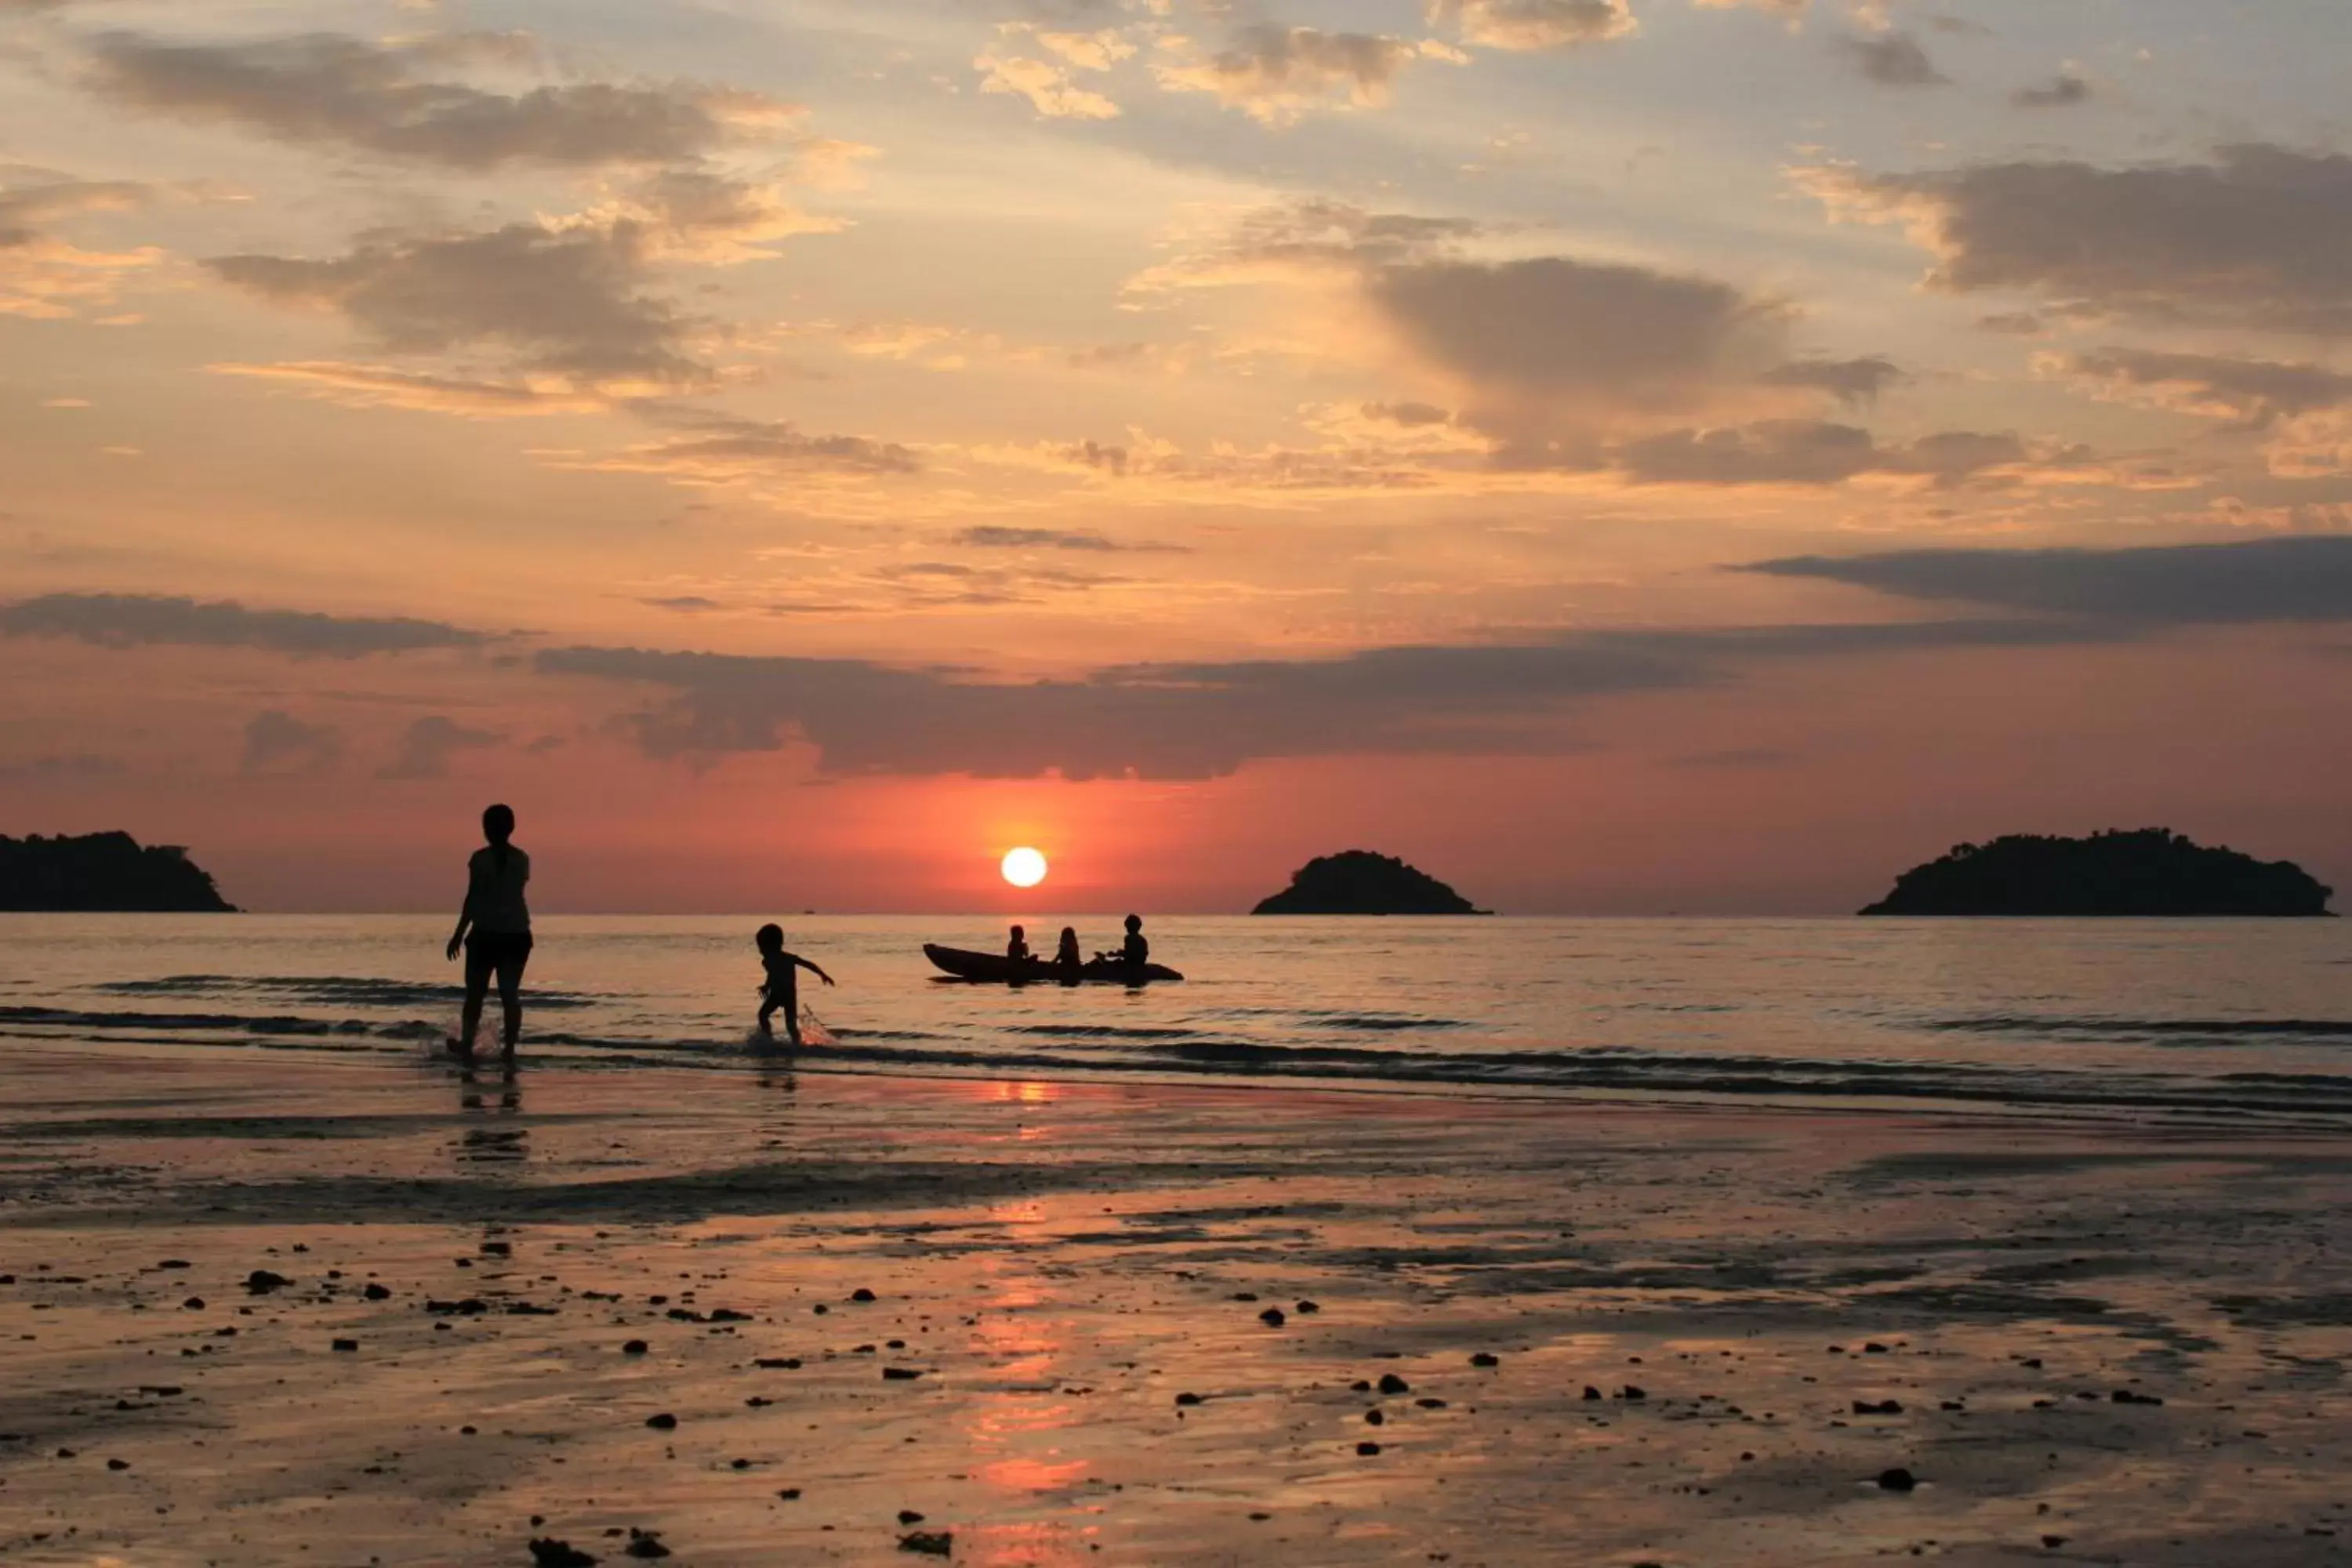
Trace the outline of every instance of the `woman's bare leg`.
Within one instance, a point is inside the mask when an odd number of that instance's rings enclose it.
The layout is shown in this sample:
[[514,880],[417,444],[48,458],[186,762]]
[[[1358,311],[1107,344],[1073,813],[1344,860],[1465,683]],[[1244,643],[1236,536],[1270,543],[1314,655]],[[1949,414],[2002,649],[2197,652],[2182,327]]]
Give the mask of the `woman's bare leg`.
[[489,979],[488,965],[479,963],[469,951],[467,955],[465,997],[463,1006],[459,1049],[461,1054],[470,1056],[474,1053]]
[[520,990],[525,961],[517,960],[498,965],[497,975],[503,1014],[503,1052],[510,1057],[517,1050],[522,1016]]

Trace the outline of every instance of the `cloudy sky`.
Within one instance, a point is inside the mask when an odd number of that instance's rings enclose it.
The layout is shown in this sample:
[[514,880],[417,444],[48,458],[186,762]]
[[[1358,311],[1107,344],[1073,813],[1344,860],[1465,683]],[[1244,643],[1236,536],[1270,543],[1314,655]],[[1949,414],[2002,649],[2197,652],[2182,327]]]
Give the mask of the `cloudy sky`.
[[1015,842],[1046,848],[1066,908],[1245,906],[1316,852],[1381,847],[1511,911],[1838,911],[1959,839],[2163,824],[2352,880],[2352,132],[2341,89],[2352,10],[2328,0],[0,0],[0,832],[124,828],[193,847],[240,902],[281,910],[443,904],[486,800],[516,804],[549,909],[1005,908],[992,859]]

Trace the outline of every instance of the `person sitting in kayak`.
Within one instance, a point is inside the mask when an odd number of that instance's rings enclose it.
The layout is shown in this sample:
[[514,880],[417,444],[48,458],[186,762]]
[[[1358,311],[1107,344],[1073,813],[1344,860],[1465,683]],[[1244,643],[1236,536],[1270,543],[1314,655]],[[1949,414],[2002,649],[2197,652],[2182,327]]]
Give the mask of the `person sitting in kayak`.
[[1014,963],[1023,963],[1031,961],[1034,957],[1025,940],[1025,930],[1024,926],[1016,924],[1012,927],[1006,951],[1006,960]]
[[1064,927],[1061,932],[1055,963],[1056,968],[1067,972],[1074,972],[1083,967],[1083,960],[1077,935],[1073,927]]
[[1150,944],[1142,933],[1142,922],[1139,916],[1130,913],[1125,920],[1126,936],[1121,949],[1117,952],[1097,955],[1101,961],[1120,963],[1131,969],[1139,970],[1149,963]]
[[784,1012],[789,1043],[795,1048],[803,1045],[797,998],[796,970],[803,967],[815,973],[825,985],[832,986],[836,983],[816,963],[783,950],[783,932],[778,925],[768,922],[755,933],[755,944],[761,956],[765,974],[757,1025],[763,1037],[772,1037],[771,1016],[779,1007]]

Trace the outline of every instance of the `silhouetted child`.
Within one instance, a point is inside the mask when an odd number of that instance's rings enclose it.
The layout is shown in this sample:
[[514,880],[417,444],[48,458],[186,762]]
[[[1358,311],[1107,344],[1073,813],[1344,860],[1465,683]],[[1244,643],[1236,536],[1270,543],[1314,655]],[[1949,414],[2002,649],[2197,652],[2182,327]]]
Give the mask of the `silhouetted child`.
[[1083,963],[1078,937],[1073,927],[1064,927],[1060,934],[1059,942],[1055,962],[1057,967],[1066,971],[1076,971]]
[[1025,940],[1025,929],[1017,923],[1011,928],[1006,954],[1008,960],[1018,964],[1027,962],[1034,956]]
[[1150,944],[1142,933],[1142,921],[1139,916],[1130,913],[1124,919],[1125,938],[1120,949],[1111,952],[1097,954],[1098,960],[1124,964],[1130,969],[1139,970],[1149,963]]
[[780,1007],[785,1015],[789,1042],[796,1047],[803,1044],[797,997],[796,970],[804,967],[818,976],[827,987],[835,984],[833,978],[815,963],[784,950],[782,930],[772,922],[761,927],[754,939],[766,972],[757,1025],[763,1036],[772,1037],[771,1016]]

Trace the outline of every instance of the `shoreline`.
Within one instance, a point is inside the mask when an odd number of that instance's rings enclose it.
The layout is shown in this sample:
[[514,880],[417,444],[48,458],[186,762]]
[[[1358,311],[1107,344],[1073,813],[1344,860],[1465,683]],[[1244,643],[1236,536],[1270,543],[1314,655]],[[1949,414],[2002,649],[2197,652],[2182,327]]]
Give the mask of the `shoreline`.
[[[620,1041],[604,1054],[534,1055],[526,1037],[522,1069],[534,1075],[679,1074],[692,1079],[781,1074],[827,1079],[965,1084],[1030,1079],[1067,1086],[1346,1097],[1396,1097],[1464,1105],[1484,1101],[1702,1113],[1712,1110],[1821,1116],[1966,1117],[2042,1125],[2200,1128],[2218,1135],[2352,1137],[2352,1105],[2321,1107],[2196,1099],[2201,1081],[2184,1078],[2173,1095],[2083,1092],[2023,1098],[1996,1089],[1904,1093],[1898,1089],[1773,1086],[1744,1089],[1630,1081],[1594,1084],[1448,1078],[1420,1069],[1416,1058],[1365,1056],[1396,1065],[1386,1077],[1319,1073],[1281,1068],[1255,1071],[1217,1063],[1100,1066],[1009,1049],[965,1058],[862,1048],[854,1035],[831,1046],[768,1053],[751,1045],[674,1047]],[[259,1038],[171,1039],[0,1033],[0,1057],[27,1062],[48,1054],[68,1069],[86,1064],[93,1048],[131,1062],[173,1061],[187,1064],[258,1057],[427,1074],[458,1071],[455,1058],[409,1044],[334,1044]],[[486,1079],[496,1078],[500,1058],[486,1047],[472,1069]],[[1862,1063],[1864,1068],[1901,1071],[1911,1063]],[[1560,1051],[1548,1059],[1572,1065],[1576,1053]]]
[[[655,1531],[681,1563],[898,1561],[902,1536],[945,1530],[964,1563],[1856,1563],[1917,1549],[1944,1562],[2333,1563],[2340,1523],[2352,1315],[2352,1156],[2339,1138],[1918,1112],[1661,1104],[772,1071],[725,1090],[704,1073],[479,1072],[245,1052],[127,1063],[95,1079],[60,1049],[42,1071],[16,1060],[0,1208],[0,1321],[21,1369],[0,1397],[5,1560],[525,1562],[534,1535],[622,1562],[629,1528]],[[292,1282],[256,1296],[243,1282],[265,1268]]]

